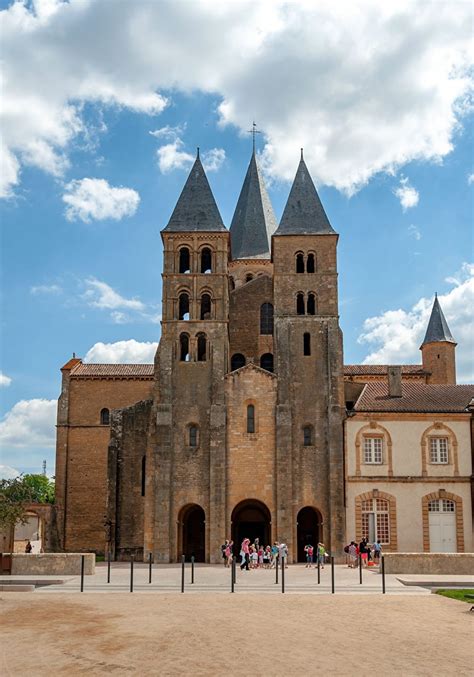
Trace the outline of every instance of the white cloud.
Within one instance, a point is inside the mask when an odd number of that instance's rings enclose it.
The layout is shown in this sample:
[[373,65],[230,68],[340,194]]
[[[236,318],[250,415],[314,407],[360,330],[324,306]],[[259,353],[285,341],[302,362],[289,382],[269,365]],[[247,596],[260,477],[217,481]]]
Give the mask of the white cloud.
[[62,292],[62,288],[56,284],[52,284],[50,285],[44,285],[32,286],[30,289],[30,293],[34,295],[43,294],[58,294]]
[[418,227],[412,224],[408,227],[408,232],[410,236],[414,238],[416,241],[420,241],[422,239],[422,235]]
[[22,400],[16,403],[9,412],[7,412],[0,423],[0,442],[3,447],[8,446],[15,447],[28,448],[37,446],[48,447],[55,444],[55,431],[57,400],[32,399],[30,400]]
[[393,191],[395,195],[400,201],[400,203],[404,211],[417,205],[419,201],[419,194],[415,188],[410,185],[408,178],[402,177],[400,180],[400,186]]
[[170,139],[174,140],[182,135],[185,131],[187,126],[186,123],[179,124],[174,126],[167,125],[163,127],[149,132],[150,135],[156,138],[160,138]]
[[65,212],[67,219],[71,221],[79,219],[88,224],[92,219],[97,220],[111,219],[118,220],[133,215],[137,210],[140,200],[139,194],[133,189],[122,187],[113,187],[105,179],[85,178],[81,180],[74,180],[65,186],[66,191],[62,199],[68,206]]
[[159,169],[163,173],[168,173],[173,170],[178,169],[189,169],[196,158],[187,152],[183,150],[184,143],[181,139],[177,138],[175,140],[158,148],[156,152],[157,153]]
[[153,363],[158,343],[154,342],[139,342],[133,339],[111,343],[105,343],[99,342],[93,345],[87,353],[84,359],[85,362],[100,363]]
[[225,150],[221,148],[214,148],[210,150],[203,153],[203,160],[202,160],[204,169],[208,172],[218,171],[221,167],[224,162],[226,157]]
[[1,371],[0,372],[0,387],[7,387],[11,384],[12,380],[11,377],[8,376]]
[[[453,136],[469,107],[472,11],[470,3],[421,0],[384,3],[374,0],[340,4],[329,0],[301,0],[297,3],[244,0],[222,3],[204,0],[183,4],[175,1],[119,3],[100,0],[95,2],[43,0],[33,4],[17,2],[0,13],[4,75],[2,91],[2,127],[5,139],[4,195],[11,195],[20,179],[21,164],[34,164],[56,175],[64,171],[72,143],[88,131],[82,108],[85,101],[153,115],[160,113],[169,102],[160,92],[179,91],[191,96],[197,90],[220,98],[219,113],[222,125],[233,124],[244,134],[249,127],[249,111],[264,130],[264,154],[274,178],[292,179],[301,145],[305,148],[305,158],[317,182],[331,185],[350,193],[366,183],[375,172],[393,171],[413,160],[439,161],[453,149]],[[166,151],[173,157],[183,150],[173,146]]]
[[[362,333],[358,339],[359,343],[371,345],[372,350],[364,360],[364,364],[378,364],[417,363],[421,362],[420,346],[427,328],[434,298],[420,298],[409,310],[399,309],[386,311],[377,316],[365,320]],[[462,270],[445,280],[455,285],[448,293],[439,296],[439,300],[452,334],[457,342],[456,359],[458,381],[474,383],[473,345],[474,327],[474,264],[463,264]]]
[[0,464],[0,479],[13,479],[19,476],[20,475],[20,471],[8,465]]
[[101,309],[127,309],[137,311],[145,311],[145,304],[138,299],[127,299],[114,290],[111,286],[104,282],[92,277],[85,280],[85,284],[87,288],[84,297],[88,304],[93,307]]
[[467,180],[468,185],[470,185],[474,184],[474,173],[472,173],[468,175],[468,179]]

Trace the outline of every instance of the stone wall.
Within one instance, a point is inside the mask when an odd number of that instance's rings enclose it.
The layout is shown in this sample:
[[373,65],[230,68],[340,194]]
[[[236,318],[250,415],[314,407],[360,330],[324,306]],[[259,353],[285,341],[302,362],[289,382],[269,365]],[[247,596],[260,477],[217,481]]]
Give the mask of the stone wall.
[[474,553],[388,553],[384,555],[385,565],[385,573],[390,574],[421,574],[454,575],[474,575]]
[[[80,575],[81,571],[81,553],[55,553],[33,554],[19,554],[12,554],[12,575]],[[85,575],[91,575],[95,574],[95,553],[85,553]]]

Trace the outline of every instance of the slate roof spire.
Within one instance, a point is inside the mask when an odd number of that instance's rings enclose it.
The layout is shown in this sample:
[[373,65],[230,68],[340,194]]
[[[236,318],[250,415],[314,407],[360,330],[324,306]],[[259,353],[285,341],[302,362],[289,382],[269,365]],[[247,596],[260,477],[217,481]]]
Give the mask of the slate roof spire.
[[196,159],[168,223],[163,230],[171,232],[212,231],[225,231],[226,229],[224,225],[207,178],[201,162],[198,147]]
[[451,333],[437,297],[436,293],[426,333],[421,347],[428,343],[439,342],[445,342],[456,343],[456,342]]
[[278,228],[274,235],[325,234],[335,234],[326,214],[303,157],[303,149],[301,149],[301,157],[293,184]]
[[262,258],[269,259],[271,248],[271,237],[276,229],[277,225],[272,206],[266,190],[261,172],[259,168],[254,150],[252,154],[248,168],[230,227],[232,259]]

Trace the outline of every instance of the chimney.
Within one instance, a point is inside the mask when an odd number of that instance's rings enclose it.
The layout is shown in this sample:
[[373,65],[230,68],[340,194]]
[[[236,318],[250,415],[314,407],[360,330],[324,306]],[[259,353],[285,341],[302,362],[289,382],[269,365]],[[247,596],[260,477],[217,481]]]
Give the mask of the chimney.
[[388,366],[388,391],[389,397],[402,397],[402,366]]

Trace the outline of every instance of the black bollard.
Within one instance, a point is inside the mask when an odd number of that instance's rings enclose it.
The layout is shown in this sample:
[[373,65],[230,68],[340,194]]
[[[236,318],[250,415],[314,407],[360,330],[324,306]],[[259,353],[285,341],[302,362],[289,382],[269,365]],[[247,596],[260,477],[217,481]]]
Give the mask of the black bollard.
[[193,555],[191,558],[191,584],[194,584],[194,564],[195,560]]
[[320,584],[320,558],[318,553],[317,558],[317,583]]
[[107,581],[108,585],[110,583],[111,571],[111,554],[109,550],[108,555],[107,576]]
[[363,581],[362,576],[362,557],[359,553],[359,582],[361,585]]
[[384,556],[382,556],[381,561],[382,582],[382,593],[385,594],[386,592],[385,570]]
[[281,558],[282,568],[282,593],[286,592],[285,591],[285,557],[283,557]]
[[232,573],[233,580],[234,586],[236,582],[236,558],[237,557],[233,556],[232,561],[233,575]]
[[276,577],[275,584],[278,584],[279,580],[278,573],[280,561],[279,555],[276,555],[275,562],[276,562],[275,569],[276,573]]
[[335,592],[335,575],[334,562],[334,558],[335,557],[331,556],[331,582],[332,589],[331,591],[333,595]]
[[235,582],[234,575],[235,561],[235,557],[233,557],[231,563],[231,593],[234,593],[234,588]]
[[134,556],[132,553],[130,561],[130,592],[133,592],[133,585],[134,565]]
[[85,556],[83,555],[81,555],[81,576],[80,591],[83,592],[84,590],[84,581],[85,561]]
[[185,555],[182,555],[182,564],[181,583],[181,592],[184,593],[184,589],[185,573]]
[[153,553],[149,552],[149,584],[153,583],[152,582],[152,554]]

